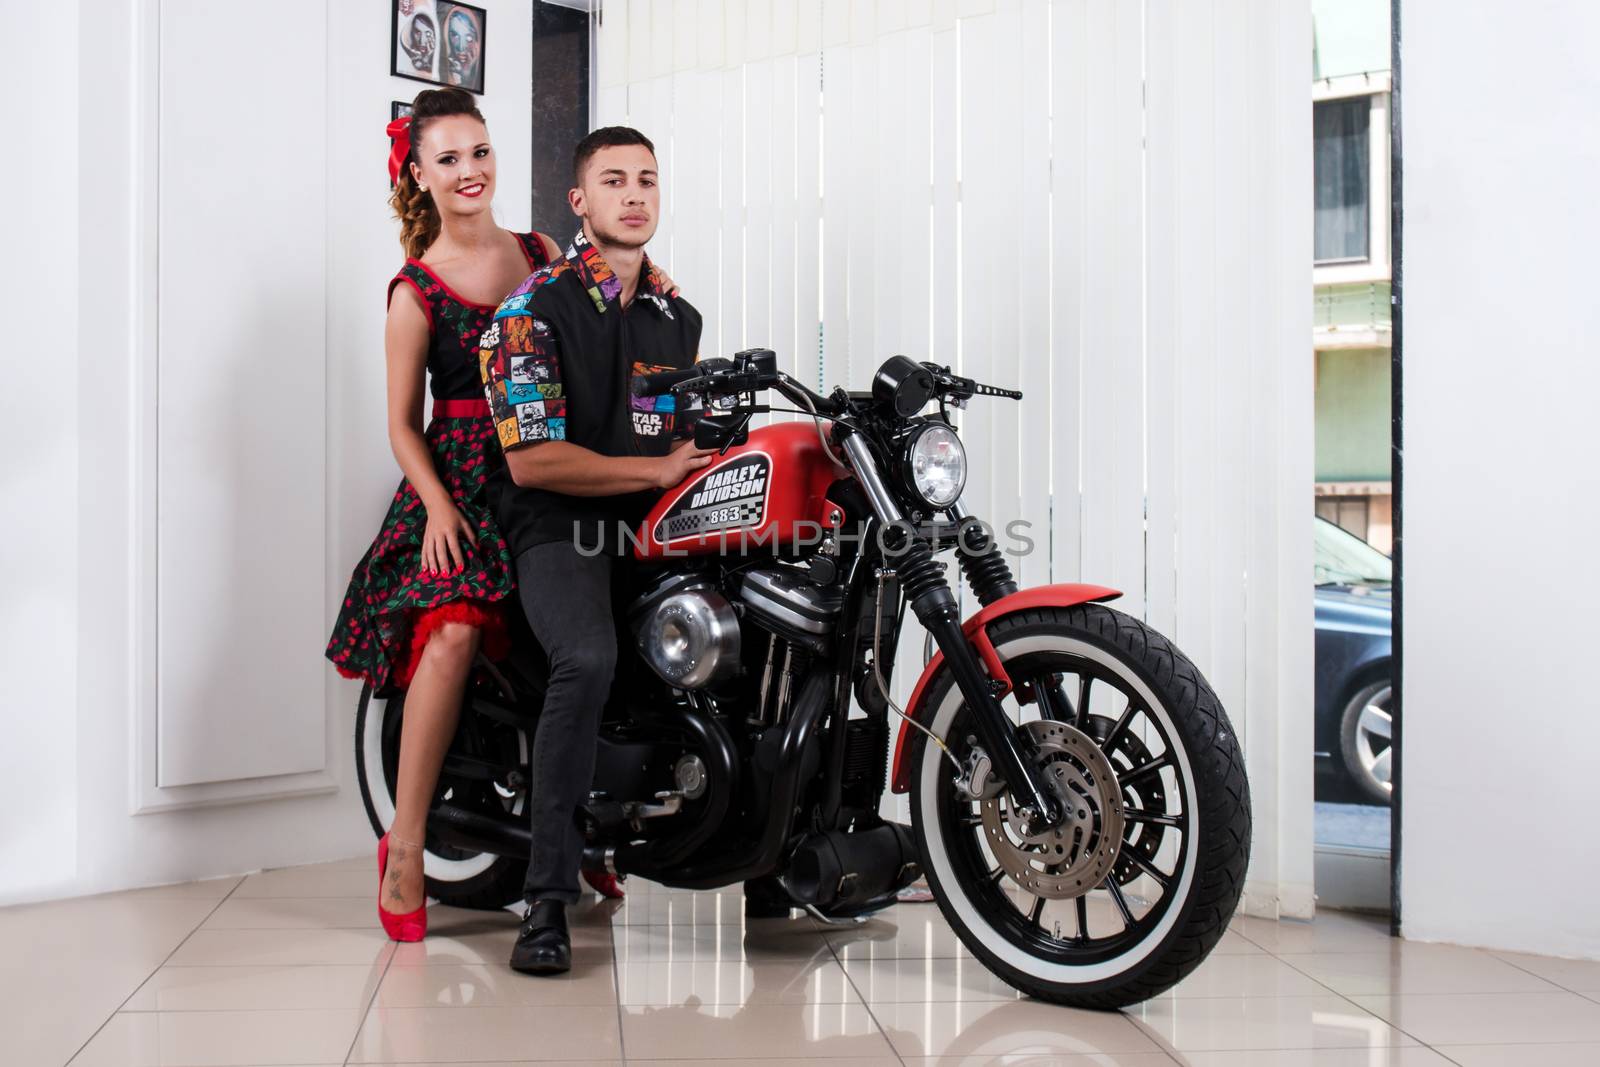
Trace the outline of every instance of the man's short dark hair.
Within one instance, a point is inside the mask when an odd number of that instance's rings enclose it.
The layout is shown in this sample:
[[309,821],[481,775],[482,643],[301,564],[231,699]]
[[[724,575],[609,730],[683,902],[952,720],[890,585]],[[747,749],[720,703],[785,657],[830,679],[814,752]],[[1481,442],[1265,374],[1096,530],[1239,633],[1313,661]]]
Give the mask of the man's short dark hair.
[[576,147],[573,159],[573,181],[575,186],[581,185],[583,169],[590,159],[601,149],[620,146],[641,145],[655,155],[654,145],[647,137],[634,128],[620,126],[611,126],[596,129],[583,138]]

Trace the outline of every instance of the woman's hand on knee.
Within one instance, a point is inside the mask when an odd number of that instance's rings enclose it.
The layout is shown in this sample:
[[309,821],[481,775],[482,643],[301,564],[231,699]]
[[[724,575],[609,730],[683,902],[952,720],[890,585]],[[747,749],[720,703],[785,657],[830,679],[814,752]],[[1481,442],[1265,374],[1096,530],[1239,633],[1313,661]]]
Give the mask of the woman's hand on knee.
[[453,505],[429,510],[421,552],[421,568],[424,575],[446,577],[461,574],[465,570],[466,546],[476,546],[476,537],[471,525],[461,511]]

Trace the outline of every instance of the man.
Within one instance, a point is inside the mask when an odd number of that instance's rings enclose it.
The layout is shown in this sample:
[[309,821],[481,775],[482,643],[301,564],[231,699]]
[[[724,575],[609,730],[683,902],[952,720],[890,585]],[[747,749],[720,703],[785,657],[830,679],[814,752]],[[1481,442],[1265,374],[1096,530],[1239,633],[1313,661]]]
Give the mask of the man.
[[642,250],[658,226],[660,207],[657,163],[651,142],[632,128],[610,127],[594,131],[577,146],[569,205],[583,222],[565,258],[534,274],[504,301],[480,342],[481,368],[511,483],[500,494],[498,518],[516,560],[520,597],[533,631],[550,660],[550,679],[533,748],[529,806],[532,822],[532,849],[524,892],[528,909],[510,960],[512,968],[537,975],[564,972],[570,968],[570,943],[563,909],[578,898],[577,880],[583,840],[573,815],[591,788],[600,713],[611,685],[617,653],[610,587],[628,544],[620,530],[640,521],[659,490],[675,485],[712,455],[687,441],[672,445],[679,418],[670,398],[632,399],[631,375],[690,366],[697,355],[702,319],[692,305],[670,294],[667,283]]

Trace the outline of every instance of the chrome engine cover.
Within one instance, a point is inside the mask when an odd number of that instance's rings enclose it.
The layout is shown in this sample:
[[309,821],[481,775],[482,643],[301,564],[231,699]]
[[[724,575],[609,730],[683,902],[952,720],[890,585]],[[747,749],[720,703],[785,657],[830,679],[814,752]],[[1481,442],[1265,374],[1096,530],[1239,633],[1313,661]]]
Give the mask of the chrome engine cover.
[[737,617],[729,601],[707,582],[689,583],[678,577],[665,581],[635,602],[631,614],[637,648],[645,661],[668,684],[681,689],[697,689],[736,674],[740,667],[740,631]]
[[837,629],[844,602],[842,589],[819,586],[792,572],[775,568],[757,569],[745,572],[739,591],[740,598],[758,623],[788,638],[810,645],[833,634]]

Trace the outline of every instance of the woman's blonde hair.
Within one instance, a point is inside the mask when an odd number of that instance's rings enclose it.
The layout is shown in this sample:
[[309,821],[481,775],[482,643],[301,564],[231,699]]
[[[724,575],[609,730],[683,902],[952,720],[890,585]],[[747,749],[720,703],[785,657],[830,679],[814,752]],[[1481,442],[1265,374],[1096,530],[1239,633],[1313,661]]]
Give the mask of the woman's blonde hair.
[[413,101],[409,133],[412,147],[401,166],[389,202],[401,224],[400,241],[408,258],[420,258],[439,235],[442,221],[431,194],[421,189],[411,171],[411,164],[417,161],[416,148],[431,120],[447,116],[466,115],[484,123],[484,118],[471,94],[460,88],[448,87],[420,91]]

